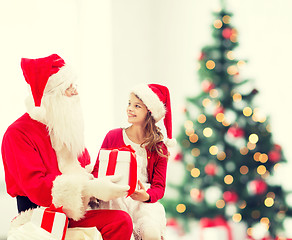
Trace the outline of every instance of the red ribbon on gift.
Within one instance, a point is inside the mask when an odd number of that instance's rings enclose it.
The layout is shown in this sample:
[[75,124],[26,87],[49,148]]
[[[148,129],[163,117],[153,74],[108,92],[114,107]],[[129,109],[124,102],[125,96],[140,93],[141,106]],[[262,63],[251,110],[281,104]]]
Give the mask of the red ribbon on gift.
[[[222,226],[226,228],[228,236],[228,240],[232,240],[232,236],[231,229],[227,222],[223,217],[219,216],[212,219],[210,218],[203,218],[200,220],[200,224],[201,230],[204,228],[215,227]],[[201,232],[201,240],[203,240],[202,231]]]
[[[62,207],[56,208],[53,203],[52,205],[51,203],[50,207],[46,208],[44,211],[44,212],[42,220],[41,227],[42,228],[47,231],[51,233],[52,231],[53,226],[55,217],[55,213],[57,212],[62,213],[66,215],[62,209]],[[63,232],[62,240],[66,239],[65,238],[66,233],[68,225],[68,218],[66,218],[66,221]]]
[[109,157],[109,162],[107,168],[106,175],[114,175],[117,161],[118,152],[121,151],[129,151],[131,157],[130,162],[129,179],[129,183],[130,189],[129,189],[127,197],[131,195],[135,190],[137,181],[137,163],[135,154],[135,150],[129,145],[119,148],[107,149],[112,151],[110,152]]

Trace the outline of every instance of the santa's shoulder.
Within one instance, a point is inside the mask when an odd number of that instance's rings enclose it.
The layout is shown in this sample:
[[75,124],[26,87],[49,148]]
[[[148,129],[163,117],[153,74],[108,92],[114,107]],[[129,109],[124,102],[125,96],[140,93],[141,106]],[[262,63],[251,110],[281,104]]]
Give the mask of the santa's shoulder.
[[47,130],[45,125],[37,121],[30,118],[29,114],[25,113],[10,125],[7,129],[3,137],[3,142],[8,136],[8,138],[12,137],[13,138],[17,136],[21,137],[26,136],[31,136],[43,134],[47,134]]

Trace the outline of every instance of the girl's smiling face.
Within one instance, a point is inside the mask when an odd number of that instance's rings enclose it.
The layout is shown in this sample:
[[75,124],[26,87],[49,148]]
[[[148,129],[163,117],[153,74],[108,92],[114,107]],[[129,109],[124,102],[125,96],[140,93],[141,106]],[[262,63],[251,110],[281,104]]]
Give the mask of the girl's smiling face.
[[127,109],[128,122],[134,124],[144,124],[148,111],[148,110],[145,104],[138,98],[137,98],[135,94],[131,93],[130,95],[129,102]]

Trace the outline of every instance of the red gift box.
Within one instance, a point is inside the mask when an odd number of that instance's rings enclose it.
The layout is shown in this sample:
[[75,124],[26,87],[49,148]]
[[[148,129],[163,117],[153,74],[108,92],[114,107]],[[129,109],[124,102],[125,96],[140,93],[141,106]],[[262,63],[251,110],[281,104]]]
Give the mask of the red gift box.
[[135,151],[129,145],[124,147],[111,149],[101,149],[99,153],[98,158],[99,164],[98,177],[111,175],[118,174],[124,177],[117,183],[131,186],[128,192],[128,196],[132,194],[135,190],[137,185],[137,164]]
[[65,213],[63,212],[62,207],[58,208],[56,208],[53,204],[48,208],[37,208],[33,210],[31,221],[33,223],[37,226],[42,228],[50,233],[59,240],[64,240],[65,238],[66,233],[68,225],[68,219]]

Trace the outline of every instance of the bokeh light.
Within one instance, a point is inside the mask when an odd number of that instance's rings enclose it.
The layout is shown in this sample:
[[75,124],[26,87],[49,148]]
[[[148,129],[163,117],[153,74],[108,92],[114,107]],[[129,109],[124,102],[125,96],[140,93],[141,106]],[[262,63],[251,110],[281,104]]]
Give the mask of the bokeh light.
[[193,168],[191,171],[191,176],[195,178],[196,178],[200,176],[200,170],[197,168]]
[[207,69],[211,70],[214,69],[216,64],[215,63],[213,60],[208,60],[206,63],[206,65]]
[[215,20],[213,24],[215,28],[220,29],[223,25],[222,21],[218,19],[216,20]]
[[181,213],[185,212],[186,208],[187,207],[183,204],[178,204],[176,207],[177,212]]
[[229,185],[233,183],[233,176],[230,175],[226,175],[224,178],[224,182]]

